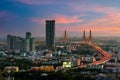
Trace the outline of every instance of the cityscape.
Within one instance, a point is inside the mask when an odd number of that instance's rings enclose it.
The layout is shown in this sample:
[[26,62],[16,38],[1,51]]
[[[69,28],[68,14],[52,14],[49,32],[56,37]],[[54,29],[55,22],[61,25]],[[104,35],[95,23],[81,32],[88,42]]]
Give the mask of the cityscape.
[[120,17],[119,13],[120,11],[119,0],[114,1],[110,0],[105,0],[107,1],[102,0],[97,2],[94,0],[89,1],[79,0],[72,1],[70,0],[63,1],[51,0],[2,0],[0,4],[3,8],[0,8],[0,80],[120,80],[120,26]]

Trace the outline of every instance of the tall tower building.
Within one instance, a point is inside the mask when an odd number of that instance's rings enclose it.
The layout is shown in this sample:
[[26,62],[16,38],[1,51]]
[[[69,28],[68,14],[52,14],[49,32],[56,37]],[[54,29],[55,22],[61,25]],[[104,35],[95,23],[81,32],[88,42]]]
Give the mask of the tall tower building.
[[35,50],[35,38],[31,38],[30,46],[30,50],[33,51]]
[[49,49],[53,49],[55,46],[55,20],[46,20],[46,45],[48,48]]
[[7,49],[9,50],[13,49],[13,40],[12,42],[13,38],[11,35],[7,35]]
[[30,32],[26,32],[26,51],[30,51],[30,48],[31,44],[30,46],[31,38],[31,33]]
[[35,49],[35,39],[31,37],[33,35],[29,32],[26,32],[26,51],[34,51]]
[[26,50],[25,49],[25,39],[21,37],[9,35],[7,35],[7,45],[8,51],[12,52],[10,51],[18,52]]
[[32,34],[30,32],[26,32],[26,39],[31,39]]

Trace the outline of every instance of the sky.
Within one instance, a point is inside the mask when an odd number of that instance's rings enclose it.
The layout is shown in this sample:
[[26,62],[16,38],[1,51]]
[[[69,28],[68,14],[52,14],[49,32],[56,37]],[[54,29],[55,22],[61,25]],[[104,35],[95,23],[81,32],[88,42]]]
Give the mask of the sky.
[[56,37],[61,37],[64,35],[64,31],[66,30],[69,37],[81,37],[83,34],[83,30],[87,31],[86,32],[86,36],[89,36],[89,30],[93,30],[92,31],[93,36],[116,36],[120,37],[120,0],[0,0],[0,36],[5,36],[8,34],[20,36],[22,36],[24,37],[26,32],[31,32],[34,38],[35,37],[44,37],[45,35],[45,20],[55,20]]

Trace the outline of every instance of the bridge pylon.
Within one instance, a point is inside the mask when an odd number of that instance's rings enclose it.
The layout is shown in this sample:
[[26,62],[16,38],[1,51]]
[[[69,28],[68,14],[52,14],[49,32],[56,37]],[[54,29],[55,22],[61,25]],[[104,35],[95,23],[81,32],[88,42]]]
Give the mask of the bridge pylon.
[[85,31],[84,29],[83,34],[82,42],[86,43],[86,36]]
[[68,41],[68,35],[66,29],[64,32],[63,41],[66,42]]
[[92,31],[90,30],[88,41],[88,42],[92,42],[93,38],[92,35]]

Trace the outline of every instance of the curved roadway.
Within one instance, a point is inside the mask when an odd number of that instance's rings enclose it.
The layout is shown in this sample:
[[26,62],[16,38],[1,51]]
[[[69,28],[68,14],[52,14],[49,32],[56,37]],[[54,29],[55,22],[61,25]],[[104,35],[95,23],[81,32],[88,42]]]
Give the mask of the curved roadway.
[[91,43],[86,43],[90,46],[91,46],[101,53],[103,56],[103,58],[90,64],[91,65],[98,65],[106,62],[110,59],[111,55],[107,52],[102,49],[98,46]]
[[86,65],[91,65],[89,66],[93,65],[97,65],[102,64],[110,60],[111,56],[108,52],[104,51],[103,49],[98,46],[93,44],[90,42],[88,43],[84,42],[80,42],[80,44],[88,44],[86,45],[91,46],[98,51],[103,55],[103,58],[92,63],[88,64],[81,65],[77,67],[75,67],[72,69],[77,68],[83,68],[84,66],[84,68],[88,66]]

